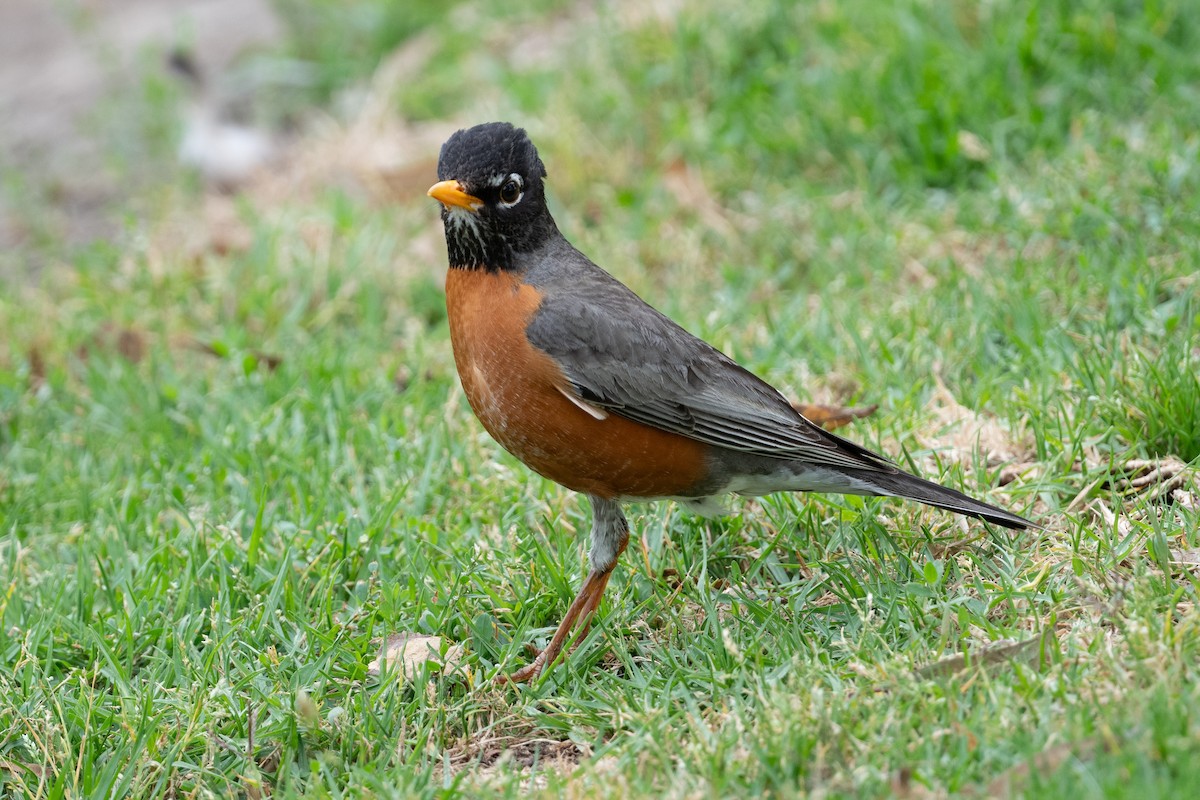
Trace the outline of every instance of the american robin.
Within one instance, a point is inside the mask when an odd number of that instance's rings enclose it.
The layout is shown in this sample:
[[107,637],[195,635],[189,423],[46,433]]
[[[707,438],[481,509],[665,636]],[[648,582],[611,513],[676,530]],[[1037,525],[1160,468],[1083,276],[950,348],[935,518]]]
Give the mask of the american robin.
[[506,123],[488,123],[454,133],[441,148],[437,182],[427,193],[440,202],[448,253],[447,308],[456,367],[470,405],[491,436],[534,471],[590,498],[593,513],[590,572],[547,647],[529,664],[506,679],[527,681],[555,662],[575,624],[586,625],[630,536],[622,502],[669,498],[702,507],[724,494],[760,495],[780,491],[813,491],[907,498],[1011,528],[1031,526],[1027,519],[902,471],[885,457],[818,427],[796,411],[778,391],[699,338],[688,333],[574,248],[560,233],[545,203],[543,162],[524,131]]

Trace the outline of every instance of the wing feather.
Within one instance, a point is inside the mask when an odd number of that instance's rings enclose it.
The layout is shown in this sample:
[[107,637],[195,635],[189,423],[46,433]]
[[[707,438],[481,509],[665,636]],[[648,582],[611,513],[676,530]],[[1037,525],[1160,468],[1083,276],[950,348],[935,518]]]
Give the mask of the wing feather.
[[[606,273],[597,269],[589,273],[580,286],[578,273],[571,291],[549,291],[526,330],[531,343],[557,360],[579,401],[656,428],[677,433],[713,446],[774,458],[859,470],[894,471],[894,466],[882,457],[822,429],[801,416],[779,392],[711,346],[676,325]],[[590,299],[602,296],[603,304]]]

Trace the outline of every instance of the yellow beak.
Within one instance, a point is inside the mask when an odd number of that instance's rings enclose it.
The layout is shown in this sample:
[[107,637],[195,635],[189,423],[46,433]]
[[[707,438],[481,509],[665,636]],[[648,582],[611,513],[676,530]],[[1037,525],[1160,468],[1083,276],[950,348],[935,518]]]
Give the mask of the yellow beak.
[[452,179],[436,183],[428,190],[427,194],[448,207],[459,207],[474,212],[484,205],[483,201],[465,192],[460,183]]

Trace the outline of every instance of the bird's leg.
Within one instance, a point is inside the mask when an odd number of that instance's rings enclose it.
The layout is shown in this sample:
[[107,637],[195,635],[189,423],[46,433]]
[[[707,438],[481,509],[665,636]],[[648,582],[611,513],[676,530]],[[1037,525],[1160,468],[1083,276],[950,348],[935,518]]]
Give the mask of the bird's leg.
[[498,676],[498,681],[520,683],[536,678],[547,667],[553,665],[577,623],[582,627],[576,640],[581,640],[587,631],[591,616],[598,607],[612,572],[621,554],[627,546],[629,535],[627,522],[616,501],[590,496],[593,512],[592,545],[589,558],[591,568],[576,598],[568,610],[547,647],[528,665],[509,676]]
[[531,663],[510,675],[500,675],[497,680],[502,683],[507,682],[519,683],[531,680],[539,676],[546,666],[551,665],[561,652],[577,621],[582,621],[581,639],[587,628],[587,617],[597,606],[612,572],[598,573],[591,571],[585,580],[579,593],[561,622],[547,647],[539,653]]

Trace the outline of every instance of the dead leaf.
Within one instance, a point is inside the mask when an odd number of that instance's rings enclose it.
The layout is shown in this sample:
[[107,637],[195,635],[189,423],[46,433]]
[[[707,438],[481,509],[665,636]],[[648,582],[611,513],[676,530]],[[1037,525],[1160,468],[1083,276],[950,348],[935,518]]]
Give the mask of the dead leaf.
[[[1188,503],[1191,498],[1189,489],[1194,491],[1196,471],[1183,461],[1172,456],[1156,459],[1132,459],[1112,468],[1113,478],[1109,477],[1110,462],[1100,453],[1093,453],[1086,460],[1086,465],[1075,464],[1075,469],[1101,473],[1082,488],[1066,507],[1068,511],[1078,509],[1090,498],[1097,488],[1111,488],[1124,495],[1143,495],[1150,503],[1171,502]],[[1112,521],[1105,517],[1106,522]]]
[[864,418],[874,413],[878,408],[877,403],[868,406],[850,407],[835,405],[813,404],[801,404],[793,403],[793,408],[799,413],[810,421],[827,430],[831,430],[844,426],[857,419]]
[[411,383],[412,377],[411,369],[404,365],[398,365],[393,374],[393,385],[397,392],[404,393],[408,389]]
[[21,763],[0,759],[0,769],[5,770],[13,774],[17,774],[23,772],[27,772],[41,779],[49,778],[52,774],[48,768],[42,765]]
[[274,745],[263,755],[258,757],[257,761],[259,769],[263,772],[273,773],[278,770],[282,757],[282,748],[278,745]]
[[465,648],[460,644],[450,645],[442,655],[442,637],[405,632],[389,636],[384,643],[380,653],[368,666],[368,674],[378,676],[389,672],[395,674],[400,681],[412,680],[428,660],[440,665],[440,674],[446,674],[453,671],[461,664]]
[[35,345],[30,348],[28,353],[29,373],[29,388],[35,392],[44,385],[47,372],[45,359],[39,346]]
[[121,326],[106,321],[98,327],[89,341],[78,346],[76,353],[81,361],[87,361],[92,352],[104,353],[114,351],[130,362],[136,364],[144,359],[148,349],[145,333],[132,328]]
[[979,668],[1004,662],[1019,661],[1037,664],[1056,640],[1053,628],[1047,628],[1040,636],[1020,642],[1002,640],[989,645],[974,653],[962,653],[944,658],[916,670],[915,674],[918,678],[925,679],[947,678],[962,672],[971,667]]
[[145,356],[147,348],[144,335],[139,332],[129,328],[123,328],[118,331],[116,341],[116,350],[131,363],[139,363]]
[[1114,482],[1114,488],[1125,493],[1144,493],[1151,502],[1162,500],[1183,487],[1189,476],[1188,466],[1180,459],[1170,456],[1160,459],[1127,461],[1122,467],[1123,477]]
[[1115,511],[1111,509],[1101,500],[1097,500],[1089,507],[1095,511],[1108,529],[1115,529],[1121,537],[1127,537],[1132,531],[1132,523],[1128,517],[1123,513],[1119,515]]
[[988,161],[991,157],[991,151],[979,136],[967,130],[959,130],[956,139],[960,151],[966,159],[980,163]]
[[1170,560],[1172,564],[1177,565],[1182,568],[1180,571],[1196,572],[1200,566],[1200,548],[1196,549],[1181,550],[1172,548],[1170,551]]
[[281,365],[283,360],[281,356],[258,350],[253,350],[252,354],[258,363],[264,366],[268,371],[273,372]]
[[1017,462],[1004,466],[997,477],[997,484],[1000,486],[1005,486],[1012,483],[1032,470],[1036,468],[1036,462],[1028,461],[1026,462]]
[[976,451],[983,455],[989,465],[996,466],[1009,463],[1028,463],[1031,449],[1023,437],[1018,437],[1004,427],[998,419],[984,415],[960,404],[939,378],[936,390],[929,403],[929,408],[938,423],[934,435],[922,434],[917,435],[923,446],[940,452],[966,467],[972,466],[976,459]]

